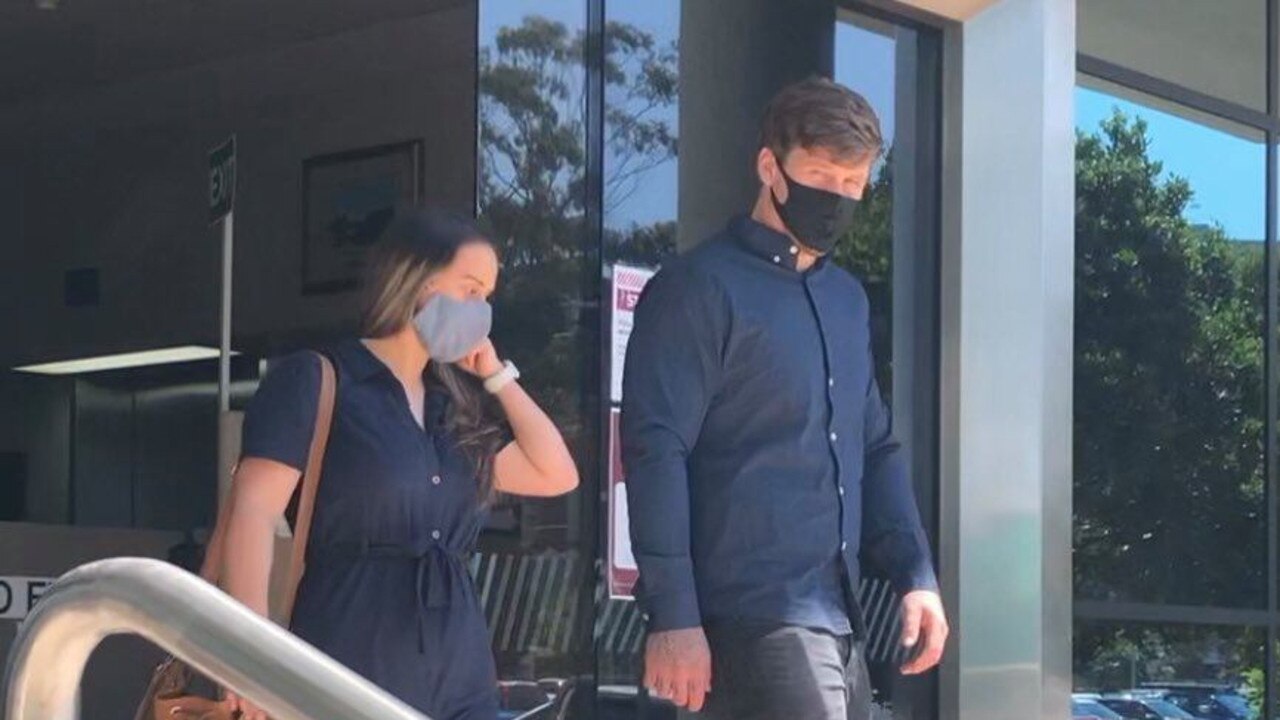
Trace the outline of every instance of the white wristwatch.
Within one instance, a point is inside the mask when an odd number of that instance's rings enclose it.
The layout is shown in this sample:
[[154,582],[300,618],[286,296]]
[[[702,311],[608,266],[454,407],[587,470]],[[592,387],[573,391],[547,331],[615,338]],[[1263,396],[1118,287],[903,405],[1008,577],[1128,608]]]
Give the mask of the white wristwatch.
[[509,360],[503,362],[503,369],[491,376],[485,379],[483,384],[486,391],[492,394],[496,394],[512,382],[520,378],[520,373],[517,367]]

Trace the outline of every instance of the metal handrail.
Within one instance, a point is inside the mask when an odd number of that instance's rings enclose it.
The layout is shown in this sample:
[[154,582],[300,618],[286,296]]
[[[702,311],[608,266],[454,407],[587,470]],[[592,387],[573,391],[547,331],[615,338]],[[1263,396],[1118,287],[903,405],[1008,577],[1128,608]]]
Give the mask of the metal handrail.
[[234,689],[276,720],[430,720],[345,667],[193,575],[159,560],[124,558],[91,563],[67,573],[50,588],[21,627],[8,659],[5,680],[5,707],[8,720],[78,720],[80,680],[90,654],[107,635],[137,633],[176,656],[221,685]]

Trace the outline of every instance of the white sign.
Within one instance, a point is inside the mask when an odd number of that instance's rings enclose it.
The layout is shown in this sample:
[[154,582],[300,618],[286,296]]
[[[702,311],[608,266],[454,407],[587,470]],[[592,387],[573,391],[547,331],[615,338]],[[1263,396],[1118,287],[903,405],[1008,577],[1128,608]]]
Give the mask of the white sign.
[[628,570],[637,571],[638,567],[632,552],[629,529],[629,518],[625,483],[616,481],[613,485],[614,499],[612,561],[615,567],[621,570]]
[[653,270],[614,264],[612,282],[611,328],[611,402],[620,403],[622,399],[622,386],[626,352],[634,321],[634,311],[644,287],[655,274]]
[[45,591],[52,585],[56,578],[44,577],[10,576],[0,576],[0,620],[24,620]]
[[630,540],[628,511],[624,472],[621,460],[620,441],[620,410],[611,407],[609,424],[608,449],[610,455],[608,509],[608,588],[610,597],[614,599],[633,599],[634,588],[639,575]]

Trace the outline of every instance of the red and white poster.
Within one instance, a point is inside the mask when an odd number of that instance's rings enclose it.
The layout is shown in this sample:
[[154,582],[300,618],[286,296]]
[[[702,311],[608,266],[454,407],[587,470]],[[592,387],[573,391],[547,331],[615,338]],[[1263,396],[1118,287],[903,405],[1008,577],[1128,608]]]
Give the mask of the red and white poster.
[[619,429],[620,411],[613,407],[610,411],[609,434],[609,444],[610,461],[608,483],[608,583],[610,597],[614,599],[632,599],[634,586],[638,577],[638,569],[632,552],[629,531],[625,480],[621,458]]
[[656,273],[652,270],[623,265],[614,265],[612,280],[611,331],[611,401],[619,404],[622,400],[622,384],[626,352],[633,325],[635,307],[646,284]]

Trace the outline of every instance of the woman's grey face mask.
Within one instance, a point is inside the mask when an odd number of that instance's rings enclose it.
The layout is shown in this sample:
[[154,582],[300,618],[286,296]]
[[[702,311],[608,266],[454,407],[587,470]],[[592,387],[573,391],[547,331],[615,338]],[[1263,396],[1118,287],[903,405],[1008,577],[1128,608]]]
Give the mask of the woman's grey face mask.
[[447,363],[457,362],[465,357],[489,336],[492,325],[492,307],[483,299],[458,300],[441,293],[435,293],[427,301],[421,310],[415,315],[413,322],[419,337],[432,359]]

